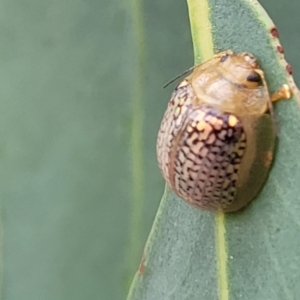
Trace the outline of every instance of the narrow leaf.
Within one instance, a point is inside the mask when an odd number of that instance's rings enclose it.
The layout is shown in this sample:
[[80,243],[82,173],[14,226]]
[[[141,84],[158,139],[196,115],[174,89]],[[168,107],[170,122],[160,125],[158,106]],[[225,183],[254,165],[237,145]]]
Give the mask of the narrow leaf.
[[288,81],[295,94],[292,100],[276,104],[275,110],[280,130],[275,161],[268,180],[259,196],[243,211],[231,214],[215,213],[198,210],[188,205],[167,188],[161,202],[154,224],[147,242],[141,264],[132,284],[128,300],[170,299],[174,300],[213,299],[241,299],[245,300],[262,299],[296,299],[300,292],[299,280],[300,276],[300,269],[297,264],[300,259],[299,217],[300,207],[300,198],[297,185],[300,178],[300,159],[298,153],[300,146],[300,111],[298,103],[298,91],[289,73],[290,68],[283,56],[277,30],[262,7],[255,0],[188,0],[188,4],[196,64],[209,58],[217,51],[228,49],[238,52],[250,52],[256,56],[265,72],[271,93]]

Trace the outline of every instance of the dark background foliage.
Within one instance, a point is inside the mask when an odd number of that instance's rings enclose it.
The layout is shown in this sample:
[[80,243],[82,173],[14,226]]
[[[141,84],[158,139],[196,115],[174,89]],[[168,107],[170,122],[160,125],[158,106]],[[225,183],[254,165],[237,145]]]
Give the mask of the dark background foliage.
[[[128,285],[139,263],[140,256],[162,194],[164,184],[156,165],[155,142],[160,121],[172,89],[162,90],[162,85],[171,78],[193,65],[193,57],[186,1],[159,1],[145,0],[138,16],[132,1],[102,0],[53,0],[47,1],[25,0],[5,1],[1,2],[0,35],[1,39],[0,56],[0,169],[1,213],[3,233],[2,250],[3,279],[2,290],[3,300],[59,299],[83,299],[120,300],[125,298]],[[264,0],[263,4],[277,26],[287,59],[293,67],[296,83],[300,83],[299,47],[300,43],[299,22],[300,1]],[[134,125],[142,132],[142,140],[132,134]],[[137,34],[137,24],[145,30],[142,35]],[[137,89],[141,92],[142,98],[137,97]],[[142,121],[135,122],[138,113]],[[141,200],[135,195],[142,195]]]

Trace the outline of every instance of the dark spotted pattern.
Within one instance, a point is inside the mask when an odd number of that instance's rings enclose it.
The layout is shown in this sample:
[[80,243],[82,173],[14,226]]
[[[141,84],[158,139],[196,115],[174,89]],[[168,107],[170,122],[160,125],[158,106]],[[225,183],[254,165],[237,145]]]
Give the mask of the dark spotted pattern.
[[241,123],[235,116],[225,113],[214,107],[204,104],[195,106],[192,102],[194,98],[192,94],[190,85],[184,80],[174,92],[170,101],[162,122],[158,137],[157,146],[158,161],[164,177],[171,188],[181,197],[193,205],[199,207],[213,210],[224,209],[231,204],[235,197],[237,184],[239,167],[246,148],[246,137]]
[[[174,177],[171,181],[178,194],[194,205],[205,208],[214,209],[224,208],[231,204],[235,197],[237,184],[239,167],[246,147],[246,137],[241,122],[232,115],[220,112],[219,110],[208,106],[204,106],[197,109],[189,116],[191,121],[187,123],[185,130],[177,144],[174,162]],[[230,125],[230,117],[235,121]]]

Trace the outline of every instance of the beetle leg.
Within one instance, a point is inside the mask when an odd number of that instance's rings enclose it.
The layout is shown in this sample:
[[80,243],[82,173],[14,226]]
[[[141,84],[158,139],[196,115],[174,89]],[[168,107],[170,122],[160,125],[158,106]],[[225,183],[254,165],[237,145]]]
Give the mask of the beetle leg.
[[286,84],[284,84],[278,91],[271,95],[271,101],[274,102],[281,99],[288,99],[290,98],[292,93],[290,87]]

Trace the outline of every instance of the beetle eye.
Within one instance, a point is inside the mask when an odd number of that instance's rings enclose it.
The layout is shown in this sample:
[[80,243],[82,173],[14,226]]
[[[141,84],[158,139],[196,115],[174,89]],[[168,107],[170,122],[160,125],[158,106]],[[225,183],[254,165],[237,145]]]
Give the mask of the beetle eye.
[[222,62],[226,61],[226,60],[229,56],[229,54],[227,53],[225,54],[221,57],[220,62]]
[[248,80],[246,81],[259,83],[262,81],[261,77],[258,73],[254,72],[252,73],[250,73],[247,77],[246,79]]

